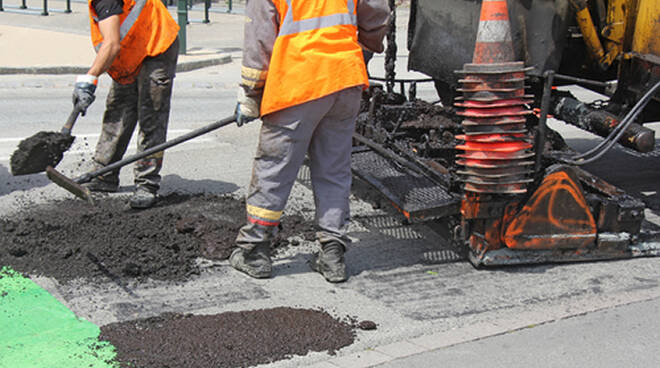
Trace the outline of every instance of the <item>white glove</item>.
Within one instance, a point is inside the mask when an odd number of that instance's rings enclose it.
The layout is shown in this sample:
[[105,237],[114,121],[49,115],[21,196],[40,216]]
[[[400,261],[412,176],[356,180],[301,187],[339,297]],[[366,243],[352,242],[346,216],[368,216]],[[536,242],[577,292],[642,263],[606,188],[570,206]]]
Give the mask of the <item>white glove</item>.
[[236,121],[238,126],[242,126],[242,125],[258,118],[260,112],[260,108],[259,104],[255,98],[249,97],[245,94],[245,90],[241,87],[239,87],[238,90],[236,110],[235,112],[236,116]]
[[80,111],[83,116],[85,115],[87,109],[92,103],[96,99],[94,94],[98,80],[95,76],[91,75],[81,75],[77,77],[73,92],[72,99],[74,107]]

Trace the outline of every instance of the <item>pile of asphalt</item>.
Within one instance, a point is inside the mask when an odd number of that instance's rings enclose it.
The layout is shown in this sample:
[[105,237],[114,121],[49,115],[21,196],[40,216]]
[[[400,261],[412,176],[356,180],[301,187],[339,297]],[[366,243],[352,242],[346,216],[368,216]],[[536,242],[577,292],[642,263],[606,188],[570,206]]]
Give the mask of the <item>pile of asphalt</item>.
[[[245,221],[245,202],[228,196],[199,195],[195,196],[172,194],[165,197],[154,207],[143,211],[131,210],[125,199],[116,197],[99,200],[94,206],[78,199],[66,200],[25,208],[15,217],[0,219],[0,264],[26,274],[48,276],[64,282],[77,278],[146,279],[180,281],[200,273],[199,257],[215,260],[226,259],[230,254],[238,230]],[[281,232],[272,244],[273,250],[289,245],[288,238],[294,235],[313,241],[314,231],[312,224],[297,216],[283,217]]]
[[277,308],[224,313],[213,315],[198,315],[168,314],[150,318],[125,322],[113,323],[102,327],[100,338],[109,342],[116,348],[117,354],[116,360],[121,366],[147,368],[178,367],[197,368],[247,367],[289,358],[295,355],[304,355],[311,351],[326,351],[332,355],[337,350],[353,343],[355,337],[354,328],[351,324],[335,319],[325,312],[313,310],[279,307]]
[[[152,279],[176,282],[185,280],[201,272],[199,258],[224,259],[229,256],[237,233],[245,220],[245,202],[229,196],[172,194],[162,198],[155,207],[141,211],[131,210],[124,197],[112,196],[100,198],[94,206],[77,199],[72,199],[25,207],[11,218],[0,218],[0,264],[30,276],[39,275],[53,277],[62,283],[81,278],[92,283],[119,279],[139,283]],[[376,329],[372,321],[358,321],[352,318],[339,319],[319,310],[279,307],[270,309],[229,312],[212,315],[200,315],[169,313],[145,319],[122,321],[102,326],[100,339],[111,343],[115,348],[117,366],[146,368],[159,367],[244,367],[267,363],[313,352],[327,352],[331,354],[354,342],[356,329]],[[272,244],[273,254],[299,244],[301,239],[313,241],[315,230],[311,222],[295,215],[283,217],[280,232]]]
[[41,131],[34,135],[19,142],[18,148],[12,155],[10,159],[10,164],[12,175],[23,175],[36,173],[44,171],[49,166],[55,166],[62,160],[64,152],[69,149],[75,138],[73,136],[56,132],[49,132]]

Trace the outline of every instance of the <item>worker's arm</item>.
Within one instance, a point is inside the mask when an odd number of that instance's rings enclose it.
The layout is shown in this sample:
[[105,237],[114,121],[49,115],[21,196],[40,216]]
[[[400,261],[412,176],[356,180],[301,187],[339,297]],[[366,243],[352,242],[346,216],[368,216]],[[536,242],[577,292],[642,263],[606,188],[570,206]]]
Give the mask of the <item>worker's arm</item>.
[[241,80],[238,93],[237,115],[245,118],[239,119],[239,125],[260,116],[259,110],[269,67],[270,59],[279,28],[279,15],[275,6],[270,0],[262,0],[260,1],[248,1],[246,6],[245,15],[243,55],[241,74]]
[[100,32],[103,38],[102,44],[97,53],[93,63],[87,74],[98,77],[109,69],[114,60],[119,53],[120,49],[120,21],[118,15],[113,15],[98,22]]
[[102,43],[97,53],[92,65],[86,74],[77,77],[72,98],[75,109],[78,109],[84,116],[88,107],[92,104],[95,99],[95,91],[98,79],[101,74],[108,70],[120,51],[120,23],[118,15],[112,15],[99,21],[99,29],[103,38]]
[[383,40],[388,30],[388,24],[390,11],[386,0],[359,0],[357,7],[358,33],[358,42],[366,49],[370,51],[379,53],[384,50]]

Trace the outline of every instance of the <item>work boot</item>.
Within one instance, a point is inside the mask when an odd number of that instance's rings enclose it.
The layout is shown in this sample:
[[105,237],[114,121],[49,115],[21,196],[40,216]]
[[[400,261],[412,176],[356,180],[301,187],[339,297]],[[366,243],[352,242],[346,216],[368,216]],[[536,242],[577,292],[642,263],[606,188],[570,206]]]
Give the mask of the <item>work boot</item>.
[[104,180],[99,177],[95,177],[87,183],[81,184],[92,192],[117,192],[119,187],[119,181],[110,181]]
[[268,243],[260,244],[251,250],[247,250],[239,247],[233,250],[229,258],[229,261],[232,267],[254,278],[269,278],[271,275],[272,267],[269,253],[270,251],[270,247]]
[[342,282],[347,280],[346,268],[344,262],[344,257],[345,247],[340,242],[332,241],[322,245],[322,249],[310,263],[311,268],[315,271],[321,273],[327,281],[334,283]]
[[134,209],[146,209],[152,207],[157,201],[157,194],[144,187],[139,186],[135,191],[129,202],[130,207]]

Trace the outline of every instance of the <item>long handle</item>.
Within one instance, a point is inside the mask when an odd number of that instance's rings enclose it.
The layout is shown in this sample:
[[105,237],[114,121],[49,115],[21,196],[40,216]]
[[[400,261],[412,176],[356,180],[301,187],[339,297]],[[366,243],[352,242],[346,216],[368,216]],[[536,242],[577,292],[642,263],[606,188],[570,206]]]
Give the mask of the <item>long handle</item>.
[[74,108],[69,117],[64,125],[61,130],[61,133],[65,135],[71,135],[71,131],[77,119],[81,112],[79,109]]
[[232,115],[216,122],[195,130],[171,140],[148,149],[142,152],[113,163],[102,168],[82,175],[72,180],[77,184],[88,182],[93,178],[104,174],[131,163],[157,152],[162,151],[183,142],[230,124],[236,121],[236,116]]

